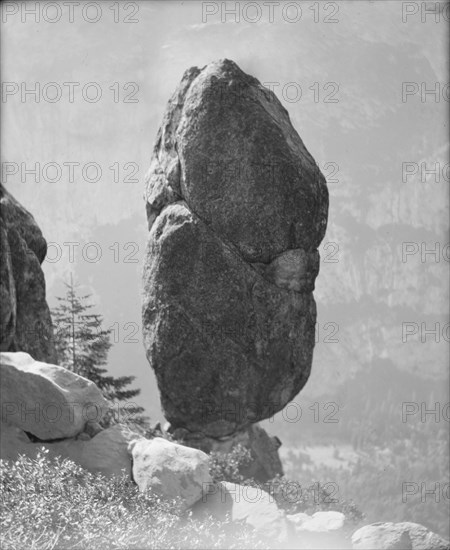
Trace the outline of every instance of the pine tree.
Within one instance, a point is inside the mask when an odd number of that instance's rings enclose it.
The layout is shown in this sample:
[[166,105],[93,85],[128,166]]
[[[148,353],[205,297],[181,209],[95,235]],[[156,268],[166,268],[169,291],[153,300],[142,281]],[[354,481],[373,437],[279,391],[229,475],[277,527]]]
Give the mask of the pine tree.
[[106,427],[119,422],[137,425],[148,429],[148,418],[142,415],[144,409],[136,404],[126,402],[140,394],[140,390],[127,388],[134,380],[135,376],[128,376],[114,377],[107,374],[106,366],[108,353],[111,346],[110,335],[113,330],[102,328],[103,320],[101,315],[89,311],[94,307],[89,302],[91,295],[78,295],[71,275],[70,283],[64,283],[67,288],[65,296],[57,298],[59,305],[52,310],[52,317],[55,328],[55,345],[58,365],[62,366],[73,372],[94,382],[101,391],[110,404],[109,411],[102,420],[101,424]]

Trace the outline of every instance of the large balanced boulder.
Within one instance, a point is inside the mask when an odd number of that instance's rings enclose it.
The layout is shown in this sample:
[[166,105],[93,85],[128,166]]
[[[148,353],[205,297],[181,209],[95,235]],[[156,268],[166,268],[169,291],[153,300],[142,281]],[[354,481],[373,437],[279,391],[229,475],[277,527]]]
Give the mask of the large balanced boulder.
[[0,351],[24,351],[31,354],[36,360],[53,362],[55,358],[52,323],[49,309],[46,300],[46,286],[41,264],[46,257],[47,245],[42,233],[31,214],[0,184],[0,347]]
[[352,536],[352,548],[355,550],[450,550],[450,542],[430,531],[422,525],[410,522],[403,522],[397,523],[387,522],[383,523],[379,522],[365,526],[357,530]]
[[209,472],[209,457],[201,451],[180,445],[159,437],[148,440],[143,438],[130,443],[129,448],[132,455],[132,461],[133,465],[132,472],[134,480],[142,492],[150,492],[168,501],[177,500],[181,508],[188,508],[200,499],[211,483],[212,479]]
[[158,133],[146,182],[146,201],[149,235],[144,269],[143,334],[148,359],[155,372],[166,417],[174,428],[183,428],[206,437],[221,438],[232,434],[281,410],[304,386],[310,374],[314,342],[316,307],[312,293],[319,266],[318,247],[325,233],[327,219],[328,195],[325,179],[291,123],[288,114],[275,95],[228,59],[186,71],[168,106]]
[[109,406],[102,393],[93,382],[62,367],[34,360],[29,354],[21,352],[0,353],[0,399],[2,414],[2,422],[16,427],[42,441],[73,437],[83,431],[88,422],[100,421],[107,411]]

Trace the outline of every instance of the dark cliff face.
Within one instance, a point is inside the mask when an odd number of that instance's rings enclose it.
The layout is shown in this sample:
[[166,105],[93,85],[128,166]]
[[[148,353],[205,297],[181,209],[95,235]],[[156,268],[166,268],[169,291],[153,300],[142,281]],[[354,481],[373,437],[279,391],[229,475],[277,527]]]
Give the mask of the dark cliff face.
[[21,205],[1,185],[0,192],[0,230],[1,236],[0,269],[1,278],[0,287],[0,304],[1,308],[0,327],[0,351],[23,351],[29,353],[34,359],[49,362],[55,362],[52,322],[45,294],[45,280],[41,266],[47,251],[46,242],[32,215]]
[[166,417],[173,424],[214,437],[224,436],[280,411],[301,389],[307,381],[311,368],[316,310],[312,292],[318,271],[318,247],[325,233],[328,208],[328,194],[325,179],[291,123],[288,114],[275,95],[229,60],[222,60],[200,69],[194,68],[187,71],[169,103],[158,134],[146,183],[146,207],[150,231],[144,268],[143,331],[148,360],[155,371]]

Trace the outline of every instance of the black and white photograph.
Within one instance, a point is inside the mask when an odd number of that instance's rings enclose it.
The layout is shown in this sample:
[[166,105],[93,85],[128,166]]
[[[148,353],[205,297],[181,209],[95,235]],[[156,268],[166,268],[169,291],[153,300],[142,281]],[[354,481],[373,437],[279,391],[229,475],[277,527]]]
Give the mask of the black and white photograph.
[[9,550],[289,549],[294,550],[450,550],[449,202],[450,2],[446,0],[212,0],[3,0],[0,4],[0,243],[0,549]]

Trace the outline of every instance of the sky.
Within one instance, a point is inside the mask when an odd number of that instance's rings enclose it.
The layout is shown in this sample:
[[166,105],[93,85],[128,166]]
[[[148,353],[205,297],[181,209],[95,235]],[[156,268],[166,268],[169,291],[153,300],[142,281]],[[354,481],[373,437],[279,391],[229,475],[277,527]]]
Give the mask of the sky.
[[[303,393],[312,397],[340,387],[356,373],[388,360],[393,367],[441,382],[447,380],[448,346],[448,36],[449,4],[379,0],[373,1],[240,3],[232,14],[236,2],[158,1],[79,3],[75,5],[7,1],[2,4],[1,60],[2,64],[1,143],[2,183],[33,214],[50,246],[44,265],[48,303],[53,307],[71,273],[114,332],[108,367],[114,375],[134,375],[142,393],[138,400],[154,419],[162,418],[155,379],[147,362],[141,336],[141,273],[147,234],[143,189],[153,144],[167,102],[186,69],[226,57],[273,89],[289,112],[293,124],[326,177],[330,193],[329,228],[320,250],[322,259],[315,295],[318,306],[318,328],[312,375]],[[430,5],[442,8],[432,14]],[[434,337],[425,331],[435,327]]]

